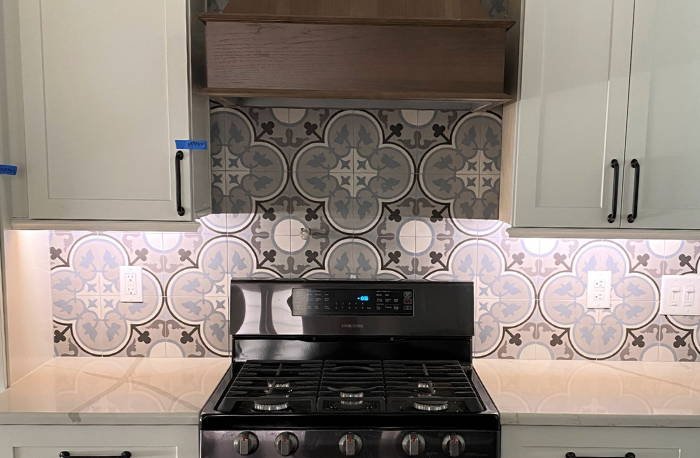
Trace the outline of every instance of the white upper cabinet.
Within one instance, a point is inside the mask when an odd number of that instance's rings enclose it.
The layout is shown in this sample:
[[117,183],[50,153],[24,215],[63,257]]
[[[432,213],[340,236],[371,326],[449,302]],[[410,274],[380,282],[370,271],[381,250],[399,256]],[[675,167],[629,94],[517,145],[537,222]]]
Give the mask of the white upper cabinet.
[[[503,136],[514,135],[514,196],[511,222],[514,228],[636,229],[657,230],[700,230],[700,127],[700,2],[693,0],[664,1],[660,0],[523,0],[521,18],[519,99],[511,123],[515,128]],[[619,176],[616,181],[614,161],[619,165]],[[655,232],[645,232],[648,238]]]
[[[611,162],[617,160],[620,185],[624,157],[626,112],[634,0],[525,0],[522,18],[522,58],[520,96],[517,111],[517,161],[513,225],[519,227],[567,227],[596,228],[619,227],[620,215],[618,202],[613,203],[615,172]],[[618,207],[615,218],[611,217],[614,205]]]
[[[672,2],[657,0],[636,0],[634,15],[634,41],[632,51],[623,210],[623,227],[657,229],[700,229],[700,92],[700,3],[696,0],[676,0]],[[638,186],[638,202],[636,219],[628,218],[634,211],[634,193]],[[640,167],[638,184],[631,164],[635,159]]]
[[[21,0],[19,8],[28,200],[28,218],[35,219],[174,221],[190,221],[210,208],[210,171],[208,151],[183,150],[180,161],[174,140],[208,140],[208,100],[197,95],[194,89],[196,76],[190,56],[190,42],[199,21],[193,13],[197,8],[186,0]],[[182,210],[178,213],[178,193]]]

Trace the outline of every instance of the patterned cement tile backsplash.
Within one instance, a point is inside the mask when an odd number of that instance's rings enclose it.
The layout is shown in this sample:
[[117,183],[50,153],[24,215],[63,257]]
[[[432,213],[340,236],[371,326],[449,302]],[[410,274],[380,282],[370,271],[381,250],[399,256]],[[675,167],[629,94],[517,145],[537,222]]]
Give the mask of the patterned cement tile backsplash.
[[[490,358],[697,361],[700,342],[700,317],[668,317],[659,315],[659,286],[663,274],[698,274],[700,242],[629,240],[512,239],[505,233],[506,225],[497,221],[500,182],[501,121],[499,112],[476,113],[453,111],[230,109],[213,107],[211,119],[212,194],[215,215],[203,219],[198,233],[114,233],[52,232],[51,241],[52,288],[55,353],[61,356],[120,356],[187,357],[224,356],[229,354],[227,285],[232,278],[302,278],[427,279],[475,282],[475,356]],[[613,271],[612,309],[605,310],[586,309],[587,272],[598,270]],[[119,300],[118,266],[137,265],[144,267],[144,303],[123,305]],[[491,17],[506,17],[504,0],[480,0]],[[209,11],[221,12],[229,0],[208,0]],[[311,234],[307,241],[300,236],[302,228]]]
[[[447,111],[228,109],[213,107],[211,149],[215,214],[203,219],[198,233],[122,233],[54,232],[50,234],[55,354],[63,356],[140,356],[185,357],[225,356],[229,353],[227,285],[232,278],[300,278],[427,279],[475,282],[476,356],[498,358],[696,361],[700,339],[700,317],[668,317],[659,315],[659,285],[663,274],[698,274],[700,242],[631,240],[515,239],[508,237],[505,224],[497,221],[501,139],[500,114]],[[587,309],[585,290],[589,271],[613,272],[612,309],[606,310]],[[118,266],[137,265],[144,267],[144,303],[122,304],[119,300]],[[309,229],[310,236],[305,240],[300,233]]]

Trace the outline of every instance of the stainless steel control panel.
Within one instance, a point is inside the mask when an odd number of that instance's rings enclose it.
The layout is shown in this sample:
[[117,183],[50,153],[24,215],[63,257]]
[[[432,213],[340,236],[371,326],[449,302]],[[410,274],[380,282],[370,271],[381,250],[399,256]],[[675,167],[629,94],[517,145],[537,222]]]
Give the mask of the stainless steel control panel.
[[292,295],[292,315],[297,316],[413,316],[414,310],[414,289],[328,289],[294,288]]
[[[473,283],[426,281],[341,281],[261,280],[232,280],[230,300],[230,334],[240,340],[241,336],[319,335],[368,336],[426,336],[455,337],[472,336],[474,331],[474,296]],[[247,354],[246,359],[260,359]]]
[[468,458],[497,457],[498,431],[455,430],[351,430],[315,430],[265,431],[255,430],[253,431],[202,431],[202,458],[238,458],[249,455],[260,458],[278,458],[286,456],[297,458],[341,458],[349,456],[358,456],[368,458],[400,458],[410,456],[421,456],[429,458],[461,457]]

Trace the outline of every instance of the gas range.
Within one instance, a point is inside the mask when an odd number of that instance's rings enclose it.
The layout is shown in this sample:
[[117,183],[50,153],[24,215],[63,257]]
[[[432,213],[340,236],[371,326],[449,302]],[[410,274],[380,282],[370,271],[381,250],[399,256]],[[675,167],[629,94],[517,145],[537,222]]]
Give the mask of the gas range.
[[285,456],[308,458],[354,456],[384,458],[408,456],[498,458],[500,430],[498,412],[472,367],[471,339],[473,332],[473,287],[472,283],[411,282],[232,281],[231,297],[232,365],[201,413],[201,458],[220,458],[252,455],[262,458]]

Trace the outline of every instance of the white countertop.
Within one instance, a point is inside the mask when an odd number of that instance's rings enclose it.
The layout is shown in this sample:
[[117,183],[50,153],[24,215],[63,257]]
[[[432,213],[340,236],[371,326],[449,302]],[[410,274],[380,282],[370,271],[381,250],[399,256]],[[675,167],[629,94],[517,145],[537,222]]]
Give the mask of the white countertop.
[[[497,406],[504,425],[542,425],[700,427],[700,363],[607,362],[503,360],[477,359],[473,365]],[[91,358],[56,358],[42,366],[0,394],[0,424],[120,424],[127,425],[150,424],[198,424],[200,411],[231,362],[226,358],[193,359],[145,358]]]
[[687,427],[700,427],[700,363],[614,362],[503,360],[477,359],[474,363],[475,369],[498,408],[502,425],[562,425],[607,426]]
[[0,424],[123,424],[127,425],[146,424],[174,425],[179,424],[198,424],[200,411],[230,365],[230,360],[226,358],[191,359],[177,358],[55,358],[28,375],[0,394]]

